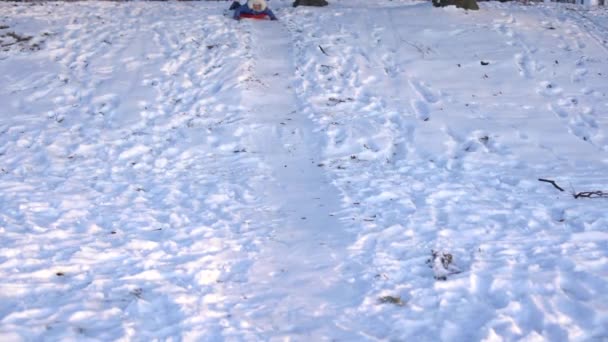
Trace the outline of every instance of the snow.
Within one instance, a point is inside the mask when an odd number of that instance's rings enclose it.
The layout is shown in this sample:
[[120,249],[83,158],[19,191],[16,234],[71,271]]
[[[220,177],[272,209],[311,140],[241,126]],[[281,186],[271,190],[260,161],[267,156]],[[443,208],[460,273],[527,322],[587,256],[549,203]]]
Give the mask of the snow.
[[[489,341],[510,340],[587,341],[608,339],[608,222],[606,198],[573,198],[573,191],[608,191],[608,12],[604,7],[566,5],[481,2],[479,12],[434,7],[428,2],[397,0],[333,0],[328,8],[291,7],[288,0],[271,0],[270,5],[281,21],[234,21],[224,15],[227,2],[84,2],[0,3],[0,341],[59,340],[402,340]],[[538,178],[554,180],[564,192]]]

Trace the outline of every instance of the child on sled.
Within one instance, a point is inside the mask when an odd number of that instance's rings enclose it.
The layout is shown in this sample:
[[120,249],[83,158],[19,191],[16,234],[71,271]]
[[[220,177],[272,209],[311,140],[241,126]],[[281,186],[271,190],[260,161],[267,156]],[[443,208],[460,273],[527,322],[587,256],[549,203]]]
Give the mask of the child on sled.
[[241,5],[237,0],[233,2],[229,9],[234,11],[233,19],[239,20],[243,17],[249,17],[262,18],[268,16],[272,20],[278,20],[274,14],[268,7],[265,0],[247,0],[246,4]]

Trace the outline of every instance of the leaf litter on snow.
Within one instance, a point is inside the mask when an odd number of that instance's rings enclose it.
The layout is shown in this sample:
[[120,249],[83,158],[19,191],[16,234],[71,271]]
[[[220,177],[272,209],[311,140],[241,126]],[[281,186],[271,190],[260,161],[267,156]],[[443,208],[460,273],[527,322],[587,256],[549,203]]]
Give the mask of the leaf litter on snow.
[[427,261],[427,265],[432,268],[434,275],[435,280],[447,280],[448,276],[463,272],[459,268],[455,266],[454,259],[453,255],[449,253],[441,251],[431,250],[431,257]]

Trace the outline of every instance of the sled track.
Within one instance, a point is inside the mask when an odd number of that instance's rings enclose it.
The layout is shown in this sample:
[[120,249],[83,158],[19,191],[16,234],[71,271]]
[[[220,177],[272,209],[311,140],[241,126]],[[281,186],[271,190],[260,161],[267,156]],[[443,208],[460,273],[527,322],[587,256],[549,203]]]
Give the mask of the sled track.
[[289,33],[280,22],[262,21],[242,21],[242,26],[246,32],[242,34],[248,52],[247,71],[242,78],[245,86],[240,103],[249,151],[260,158],[262,174],[252,177],[252,186],[259,195],[264,207],[271,209],[263,217],[271,232],[248,273],[247,293],[249,310],[245,309],[239,311],[257,329],[250,332],[259,339],[284,338],[328,339],[336,337],[352,338],[354,333],[339,326],[340,317],[345,309],[350,307],[354,298],[358,298],[357,287],[351,280],[356,272],[356,265],[348,261],[345,250],[353,238],[345,228],[341,206],[336,190],[319,166],[321,153],[319,141],[323,141],[294,90],[294,62]]

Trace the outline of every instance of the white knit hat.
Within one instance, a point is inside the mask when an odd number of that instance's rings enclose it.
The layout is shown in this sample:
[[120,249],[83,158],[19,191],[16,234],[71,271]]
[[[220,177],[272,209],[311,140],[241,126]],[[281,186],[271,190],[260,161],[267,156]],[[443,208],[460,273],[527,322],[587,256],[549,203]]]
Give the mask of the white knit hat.
[[260,5],[261,11],[264,11],[267,7],[266,1],[264,0],[248,0],[247,3],[248,7],[252,9],[254,8],[254,5]]

